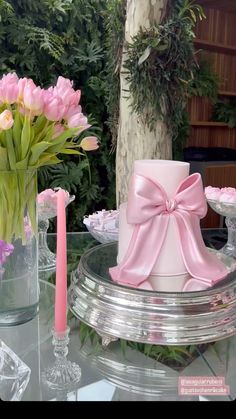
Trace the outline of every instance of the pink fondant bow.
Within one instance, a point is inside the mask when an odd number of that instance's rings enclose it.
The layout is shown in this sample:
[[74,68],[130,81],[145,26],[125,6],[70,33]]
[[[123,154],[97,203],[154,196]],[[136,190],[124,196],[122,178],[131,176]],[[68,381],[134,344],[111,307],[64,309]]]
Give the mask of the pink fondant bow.
[[226,276],[228,272],[225,266],[211,253],[206,248],[202,238],[199,226],[199,219],[205,217],[207,210],[207,206],[200,175],[197,173],[186,178],[178,187],[173,199],[168,199],[165,191],[160,184],[140,175],[133,175],[130,187],[127,209],[127,222],[134,225],[134,230],[125,256],[121,264],[110,269],[110,273],[114,281],[136,287],[146,280],[150,275],[164,242],[166,235],[170,217],[174,217],[178,233],[182,255],[186,268],[191,276],[201,281],[203,289],[211,286]]

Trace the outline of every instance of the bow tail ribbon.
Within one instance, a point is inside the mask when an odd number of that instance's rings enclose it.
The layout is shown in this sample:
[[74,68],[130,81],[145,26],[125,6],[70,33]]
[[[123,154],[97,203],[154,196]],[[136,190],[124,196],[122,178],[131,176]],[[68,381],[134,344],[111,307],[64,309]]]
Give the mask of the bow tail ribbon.
[[[157,217],[154,217],[142,224],[135,225],[133,233],[125,256],[121,264],[118,265],[109,269],[111,276],[114,281],[134,287],[136,287],[146,280],[150,275],[164,242],[168,228],[169,220],[168,214],[161,214]],[[158,233],[158,240],[157,237],[157,231]]]
[[[212,286],[227,275],[228,272],[225,266],[221,261],[217,259],[215,255],[210,252],[206,247],[201,234],[199,226],[199,219],[196,215],[185,212],[176,211],[174,216],[178,229],[182,256],[188,273],[197,280],[195,280],[196,285],[199,284],[199,289],[204,289]],[[188,286],[183,289],[188,291]]]

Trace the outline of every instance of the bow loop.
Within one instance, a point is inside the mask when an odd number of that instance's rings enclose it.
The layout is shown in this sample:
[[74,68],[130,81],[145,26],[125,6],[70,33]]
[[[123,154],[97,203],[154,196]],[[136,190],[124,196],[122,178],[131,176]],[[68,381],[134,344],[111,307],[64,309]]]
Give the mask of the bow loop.
[[145,222],[151,218],[165,211],[166,207],[167,196],[164,190],[160,184],[155,183],[151,180],[142,176],[138,175],[134,175],[131,179],[130,185],[129,198],[127,208],[127,220],[129,224],[141,224]]
[[175,194],[175,199],[180,210],[184,210],[192,213],[196,215],[201,219],[205,217],[207,212],[207,204],[204,193],[202,181],[201,177],[199,173],[196,173],[189,176],[182,182],[180,184]]

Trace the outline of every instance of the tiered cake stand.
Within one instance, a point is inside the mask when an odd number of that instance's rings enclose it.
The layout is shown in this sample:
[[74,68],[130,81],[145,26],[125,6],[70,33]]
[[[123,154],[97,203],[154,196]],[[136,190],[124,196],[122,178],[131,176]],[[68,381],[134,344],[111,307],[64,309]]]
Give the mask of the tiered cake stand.
[[235,259],[223,254],[217,254],[228,268],[229,273],[227,277],[217,285],[207,290],[197,292],[179,293],[166,293],[135,289],[119,285],[112,281],[109,274],[109,267],[116,265],[117,251],[117,243],[110,243],[92,248],[83,255],[78,268],[72,275],[72,281],[69,291],[69,302],[71,311],[82,321],[92,327],[103,337],[110,339],[120,338],[145,343],[167,345],[179,345],[198,344],[216,341],[236,334],[236,282]]

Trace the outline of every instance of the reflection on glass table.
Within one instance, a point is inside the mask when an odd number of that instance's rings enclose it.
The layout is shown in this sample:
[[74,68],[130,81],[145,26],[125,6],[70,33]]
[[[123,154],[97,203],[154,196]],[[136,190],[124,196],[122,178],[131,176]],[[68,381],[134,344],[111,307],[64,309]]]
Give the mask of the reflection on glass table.
[[[192,376],[216,377],[221,376],[225,377],[226,384],[230,384],[230,396],[209,396],[209,399],[218,400],[233,400],[236,395],[236,373],[235,369],[236,347],[236,336],[219,342],[213,346],[206,347],[204,352],[200,353],[183,369],[177,371],[173,368],[147,356],[132,348],[126,348],[124,354],[120,342],[113,342],[108,348],[96,347],[88,341],[81,347],[79,332],[79,323],[77,319],[71,318],[70,323],[71,330],[68,359],[79,364],[82,372],[82,377],[77,389],[69,392],[56,392],[48,389],[42,382],[42,373],[54,359],[51,335],[54,314],[53,310],[54,298],[54,288],[52,284],[55,278],[55,271],[40,273],[40,306],[39,315],[30,322],[23,325],[0,329],[0,337],[31,369],[30,381],[23,395],[22,400],[66,400],[70,401],[95,400],[199,400],[198,395],[180,395],[178,389],[179,377]],[[68,233],[68,274],[77,267],[80,256],[84,251],[98,243],[87,233]],[[226,237],[219,232],[208,231],[205,237],[210,243],[212,237]],[[55,248],[55,235],[48,235],[48,240],[52,249]]]

